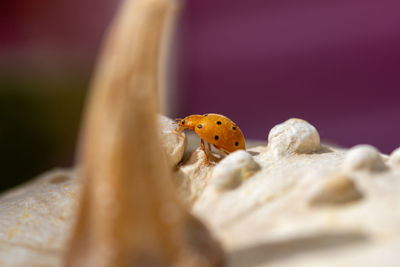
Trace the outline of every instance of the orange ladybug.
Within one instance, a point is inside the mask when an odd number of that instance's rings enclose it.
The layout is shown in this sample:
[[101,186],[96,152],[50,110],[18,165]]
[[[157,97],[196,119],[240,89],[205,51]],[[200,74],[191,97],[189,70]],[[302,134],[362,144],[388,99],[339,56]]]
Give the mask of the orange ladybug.
[[222,115],[209,113],[210,114],[198,115],[192,115],[188,116],[183,119],[177,119],[177,122],[179,130],[183,130],[188,129],[195,132],[201,139],[201,146],[206,156],[207,161],[208,163],[208,155],[206,151],[204,141],[208,142],[208,148],[211,152],[211,145],[227,154],[240,149],[244,150],[246,149],[245,140],[242,132],[238,126],[228,118]]

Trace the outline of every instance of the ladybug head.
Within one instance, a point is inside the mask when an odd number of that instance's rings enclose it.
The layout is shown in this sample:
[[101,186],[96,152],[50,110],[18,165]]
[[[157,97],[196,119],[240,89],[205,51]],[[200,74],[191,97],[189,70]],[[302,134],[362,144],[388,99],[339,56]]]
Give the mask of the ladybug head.
[[182,130],[189,128],[187,121],[184,119],[176,118],[178,119],[174,119],[176,120],[176,123],[181,131]]
[[202,117],[201,115],[191,115],[181,119],[177,119],[176,118],[179,129],[183,130],[188,129],[193,131],[198,123],[199,121]]

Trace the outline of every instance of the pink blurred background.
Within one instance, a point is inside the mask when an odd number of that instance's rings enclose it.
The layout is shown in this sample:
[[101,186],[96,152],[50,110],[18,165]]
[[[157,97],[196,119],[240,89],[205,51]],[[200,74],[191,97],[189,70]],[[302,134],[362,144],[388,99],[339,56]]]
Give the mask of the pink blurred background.
[[[275,0],[267,1],[187,0],[179,25],[176,50],[178,55],[177,87],[179,98],[170,116],[181,117],[189,114],[213,112],[227,115],[241,127],[247,138],[265,139],[271,127],[291,117],[304,118],[316,127],[324,140],[346,147],[368,142],[387,154],[400,145],[400,77],[400,2],[392,0],[311,1]],[[67,166],[72,163],[74,146],[83,101],[102,36],[116,9],[118,1],[102,0],[70,0],[42,1],[3,0],[0,12],[0,148],[0,160],[3,174],[0,191],[54,166]]]

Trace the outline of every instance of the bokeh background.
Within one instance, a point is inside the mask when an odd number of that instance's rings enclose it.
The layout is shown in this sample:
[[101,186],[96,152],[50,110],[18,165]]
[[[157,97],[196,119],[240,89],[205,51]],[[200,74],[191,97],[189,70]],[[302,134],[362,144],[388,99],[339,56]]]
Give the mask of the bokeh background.
[[[247,138],[265,140],[271,127],[291,117],[304,118],[318,128],[323,140],[345,147],[368,142],[387,154],[400,145],[400,18],[399,13],[400,3],[396,0],[350,0],[344,1],[322,0],[236,0],[188,0],[184,7],[174,48],[175,76],[169,116],[180,117],[190,114],[215,112],[227,115],[241,127]],[[72,166],[74,149],[84,99],[102,37],[117,8],[118,1],[106,0],[2,0],[0,11],[0,162],[1,171],[0,191],[16,185],[56,166]]]

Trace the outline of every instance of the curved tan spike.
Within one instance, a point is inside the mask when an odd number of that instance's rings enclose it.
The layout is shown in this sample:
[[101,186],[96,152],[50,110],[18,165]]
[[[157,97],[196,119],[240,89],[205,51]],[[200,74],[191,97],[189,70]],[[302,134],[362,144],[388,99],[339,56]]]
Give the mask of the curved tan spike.
[[167,0],[126,0],[122,5],[108,33],[92,86],[83,126],[79,154],[82,178],[84,183],[80,208],[65,260],[66,266],[222,266],[222,251],[218,243],[214,241],[204,226],[185,209],[178,200],[171,182],[172,177],[161,150],[156,127],[156,115],[158,111],[157,83],[160,45],[164,30],[170,28],[178,9],[178,2]]

